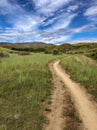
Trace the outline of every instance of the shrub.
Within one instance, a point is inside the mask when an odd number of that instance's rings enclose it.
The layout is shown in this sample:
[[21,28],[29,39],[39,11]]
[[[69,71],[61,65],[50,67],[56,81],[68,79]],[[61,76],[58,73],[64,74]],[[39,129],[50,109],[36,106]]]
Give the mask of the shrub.
[[58,50],[54,50],[53,53],[53,55],[58,55],[59,53],[59,51]]
[[51,54],[52,53],[48,50],[44,50],[46,51],[43,53],[47,54]]
[[30,52],[20,52],[17,54],[22,55],[30,55]]

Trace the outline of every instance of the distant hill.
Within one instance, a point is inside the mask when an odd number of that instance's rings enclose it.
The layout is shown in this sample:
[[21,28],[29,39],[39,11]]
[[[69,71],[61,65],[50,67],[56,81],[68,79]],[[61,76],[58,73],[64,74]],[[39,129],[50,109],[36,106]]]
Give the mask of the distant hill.
[[23,51],[39,52],[48,52],[46,53],[50,52],[54,52],[52,51],[57,50],[62,53],[74,51],[84,53],[82,52],[90,51],[94,49],[97,49],[97,43],[82,43],[72,44],[66,43],[59,45],[49,44],[41,42],[28,42],[24,43],[16,43],[12,44],[8,43],[0,43],[0,47],[6,48],[14,50]]
[[80,43],[72,45],[76,48],[74,49],[87,49],[85,50],[89,49],[92,49],[97,48],[97,43]]
[[31,42],[33,43],[29,42],[27,43],[12,43],[14,44],[10,43],[0,43],[1,48],[2,47],[11,49],[12,48],[30,48],[35,47],[35,48],[39,47],[43,47],[54,46],[53,44],[48,44],[40,42]]

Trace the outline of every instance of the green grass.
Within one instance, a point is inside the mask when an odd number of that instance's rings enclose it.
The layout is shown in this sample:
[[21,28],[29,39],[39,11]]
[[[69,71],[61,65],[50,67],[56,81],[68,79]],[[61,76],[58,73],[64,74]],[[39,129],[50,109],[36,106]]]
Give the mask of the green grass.
[[11,50],[1,47],[0,48],[0,58],[9,57],[9,52],[11,52]]
[[41,54],[34,54],[27,56],[17,56],[13,55],[8,58],[6,58],[0,59],[0,130],[40,130],[42,129],[42,125],[44,121],[43,113],[42,108],[42,103],[47,99],[50,94],[51,86],[51,74],[48,68],[48,62],[62,56],[57,56]]
[[97,66],[96,62],[89,58],[84,56],[79,55],[78,57],[78,55],[74,56],[73,54],[73,56],[69,55],[69,56],[66,57],[68,58],[63,59],[61,62],[62,67],[69,73],[72,79],[84,85],[88,91],[88,92],[92,94],[95,99],[97,100]]
[[13,51],[11,50],[6,48],[0,47],[0,51],[9,52]]

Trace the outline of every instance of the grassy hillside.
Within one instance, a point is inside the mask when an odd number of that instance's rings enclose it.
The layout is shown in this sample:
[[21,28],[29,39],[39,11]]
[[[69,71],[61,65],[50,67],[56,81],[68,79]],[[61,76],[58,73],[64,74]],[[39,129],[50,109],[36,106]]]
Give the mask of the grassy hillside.
[[61,64],[64,69],[66,69],[66,70],[70,75],[72,79],[84,85],[88,91],[88,92],[92,94],[95,99],[97,100],[97,62],[85,56],[81,55],[77,55],[73,56],[69,55],[61,61]]
[[11,44],[5,43],[7,44],[1,43],[0,42],[0,46],[6,48],[13,49],[11,50],[24,51],[37,52],[41,52],[54,53],[52,52],[56,50],[60,53],[70,53],[74,54],[79,53],[88,53],[94,49],[96,48],[97,50],[97,43],[86,43],[70,44],[66,43],[61,45],[55,46],[57,45],[43,43],[39,42],[40,43],[21,43]]
[[2,47],[11,49],[12,48],[18,48],[16,49],[20,48],[24,49],[25,48],[42,48],[46,47],[53,46],[53,44],[48,44],[40,42],[32,43],[34,42],[30,43],[29,42],[27,43],[13,43],[15,44],[7,43],[0,43],[1,48]]
[[7,58],[1,58],[0,61],[0,130],[41,130],[42,128],[42,124],[44,121],[44,119],[42,111],[42,103],[47,99],[50,94],[51,82],[51,76],[50,72],[48,68],[48,62],[56,58],[58,58],[58,56],[49,55],[41,54],[35,54],[33,53],[32,55],[24,56],[17,56],[13,55]]
[[0,47],[0,51],[10,52],[11,50],[6,48]]
[[5,57],[9,57],[9,53],[13,52],[12,51],[12,50],[6,48],[0,47],[0,58]]

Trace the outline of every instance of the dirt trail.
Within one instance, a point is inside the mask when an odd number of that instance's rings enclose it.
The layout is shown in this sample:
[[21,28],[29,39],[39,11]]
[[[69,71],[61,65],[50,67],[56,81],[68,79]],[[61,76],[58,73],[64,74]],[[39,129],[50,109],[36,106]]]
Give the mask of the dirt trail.
[[80,120],[78,116],[78,112],[77,114],[71,97],[70,94],[62,81],[59,76],[56,75],[56,71],[54,70],[54,66],[52,65],[55,65],[54,62],[49,65],[50,70],[52,73],[52,81],[53,87],[51,95],[51,99],[46,102],[44,106],[45,106],[44,116],[47,118],[48,122],[49,123],[45,124],[44,123],[43,130],[66,130],[64,129],[69,130],[83,130],[83,124],[80,122],[78,121]]
[[[68,74],[66,74],[64,70],[60,67],[59,62],[60,61],[56,61],[53,65],[53,70],[59,78],[63,81],[65,85],[69,90],[71,94],[71,95],[74,100],[76,108],[81,118],[84,125],[84,129],[82,130],[97,130],[97,109],[96,107],[89,98],[88,96],[81,87],[78,83],[73,82],[70,78]],[[60,112],[62,111],[62,106],[60,104],[60,100],[64,98],[59,96],[61,95],[62,96],[62,90],[60,89],[61,90],[57,90],[57,94],[53,94],[58,96],[55,96],[56,103],[54,100],[55,104],[59,105],[61,106],[57,109],[59,109],[58,112],[59,110],[59,115],[56,112],[52,114],[57,114],[56,117],[59,123],[59,128],[56,127],[55,129],[50,129],[53,127],[49,127],[49,128],[45,130],[63,130],[61,129],[60,128],[62,121],[60,124],[60,119],[58,119],[58,118],[60,114],[61,116]],[[52,122],[52,124],[57,122],[55,121],[56,122]],[[52,115],[50,116],[54,116],[54,117],[56,116]],[[56,108],[56,105],[55,106]]]
[[64,103],[63,104],[64,96],[64,89],[62,87],[62,83],[59,79],[55,74],[52,67],[52,64],[50,64],[50,68],[52,73],[53,79],[52,77],[53,82],[52,80],[53,84],[54,84],[52,93],[51,98],[51,103],[49,109],[52,111],[47,113],[49,114],[46,114],[47,119],[49,120],[49,124],[46,125],[44,129],[47,130],[63,130],[64,126],[64,118],[62,116],[63,111],[63,107]]

